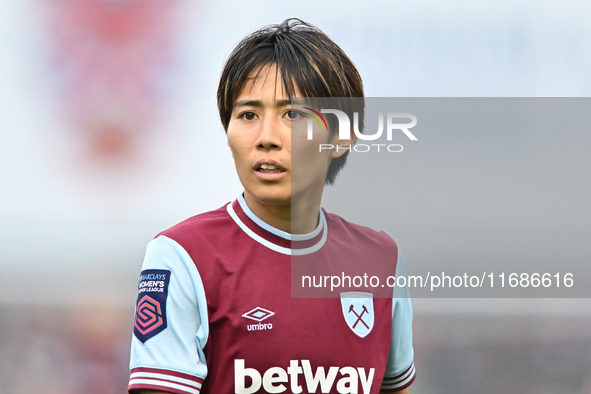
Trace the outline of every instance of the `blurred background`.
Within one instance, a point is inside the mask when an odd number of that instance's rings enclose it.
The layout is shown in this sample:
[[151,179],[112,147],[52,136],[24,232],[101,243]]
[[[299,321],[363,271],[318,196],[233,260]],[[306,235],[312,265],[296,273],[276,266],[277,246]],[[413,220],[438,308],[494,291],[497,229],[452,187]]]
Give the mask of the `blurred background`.
[[[355,6],[336,1],[285,3],[270,2],[150,0],[3,0],[0,4],[0,334],[0,394],[49,393],[125,393],[137,281],[146,245],[158,232],[194,214],[214,209],[235,198],[241,190],[217,115],[215,92],[223,62],[235,44],[252,30],[296,16],[318,25],[346,51],[363,75],[367,97],[588,97],[591,90],[591,26],[591,3],[575,1],[553,2],[527,1],[366,1]],[[411,390],[417,393],[492,393],[507,391],[527,393],[591,393],[591,305],[587,299],[414,299],[417,379]],[[418,260],[425,255],[411,238],[404,252]],[[440,224],[420,229],[426,238],[435,236]],[[430,192],[417,183],[416,195]]]

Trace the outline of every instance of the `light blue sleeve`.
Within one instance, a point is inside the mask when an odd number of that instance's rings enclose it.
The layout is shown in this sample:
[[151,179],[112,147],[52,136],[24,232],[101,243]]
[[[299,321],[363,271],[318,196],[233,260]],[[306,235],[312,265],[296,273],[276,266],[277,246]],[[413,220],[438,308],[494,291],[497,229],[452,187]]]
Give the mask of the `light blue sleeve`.
[[[129,391],[147,388],[191,394],[197,394],[207,374],[206,360],[203,350],[208,340],[209,328],[206,299],[203,284],[197,268],[188,253],[175,241],[165,236],[159,236],[148,244],[142,270],[170,270],[170,277],[166,302],[166,328],[143,342],[134,334],[132,340],[130,366],[131,372]],[[138,314],[136,305],[136,320]]]
[[[413,381],[415,376],[414,359],[414,352],[412,344],[412,326],[413,312],[408,287],[396,287],[394,291],[392,317],[392,339],[390,351],[384,379],[381,390],[385,392],[399,391],[409,386]],[[402,276],[406,276],[403,253],[398,248],[398,259],[396,271],[396,277]]]

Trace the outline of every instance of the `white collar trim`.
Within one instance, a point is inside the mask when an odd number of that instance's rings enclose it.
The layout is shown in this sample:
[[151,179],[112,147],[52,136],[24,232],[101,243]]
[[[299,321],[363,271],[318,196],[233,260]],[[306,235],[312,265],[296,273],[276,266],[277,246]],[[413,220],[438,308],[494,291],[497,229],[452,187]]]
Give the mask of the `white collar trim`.
[[232,218],[243,231],[254,240],[267,247],[282,254],[291,255],[305,255],[318,251],[325,243],[328,235],[326,219],[321,209],[320,218],[319,225],[312,233],[300,235],[292,235],[286,232],[277,229],[264,222],[255,215],[247,206],[242,195],[238,199],[241,207],[251,220],[264,229],[285,239],[296,241],[304,241],[312,238],[319,234],[320,231],[323,231],[322,238],[314,245],[307,248],[299,249],[292,249],[283,247],[275,244],[263,238],[248,227],[238,216],[234,210],[231,203],[227,205],[227,211]]
[[248,217],[260,227],[273,234],[285,239],[293,241],[305,241],[313,238],[317,236],[323,228],[323,226],[326,222],[323,211],[320,209],[318,225],[315,230],[309,233],[305,234],[291,234],[273,227],[262,220],[255,215],[248,206],[244,198],[243,194],[239,194],[238,201],[242,209]]

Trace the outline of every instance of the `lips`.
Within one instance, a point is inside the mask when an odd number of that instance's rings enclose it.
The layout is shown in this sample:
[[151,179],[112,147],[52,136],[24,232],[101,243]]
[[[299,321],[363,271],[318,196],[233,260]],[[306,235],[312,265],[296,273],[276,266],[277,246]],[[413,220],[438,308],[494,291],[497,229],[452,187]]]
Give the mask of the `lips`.
[[257,162],[254,167],[255,171],[263,173],[267,173],[271,174],[276,173],[281,173],[286,171],[286,169],[280,165],[275,161],[267,159],[262,159]]

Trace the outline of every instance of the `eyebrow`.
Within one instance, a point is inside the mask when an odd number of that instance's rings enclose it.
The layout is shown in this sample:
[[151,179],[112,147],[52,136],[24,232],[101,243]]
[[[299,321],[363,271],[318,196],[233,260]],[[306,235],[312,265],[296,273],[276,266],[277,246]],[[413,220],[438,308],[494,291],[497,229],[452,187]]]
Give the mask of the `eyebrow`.
[[[235,107],[243,106],[247,106],[262,107],[263,105],[262,101],[260,100],[240,100],[235,103]],[[275,102],[275,106],[278,107],[288,106],[291,105],[291,100],[287,99],[283,100],[276,100]]]

